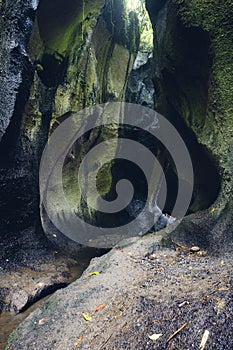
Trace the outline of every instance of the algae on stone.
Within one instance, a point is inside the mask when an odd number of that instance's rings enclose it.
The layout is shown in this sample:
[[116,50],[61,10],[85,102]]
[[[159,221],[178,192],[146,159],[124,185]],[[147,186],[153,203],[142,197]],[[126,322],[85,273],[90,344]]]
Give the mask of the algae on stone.
[[[221,2],[214,0],[208,0],[190,1],[182,0],[160,1],[156,6],[149,0],[147,2],[153,22],[155,34],[155,79],[156,91],[158,99],[157,109],[175,123],[175,125],[191,145],[191,153],[194,149],[196,180],[196,198],[193,204],[193,210],[206,209],[210,207],[197,222],[196,226],[190,223],[195,221],[196,216],[187,218],[186,237],[190,234],[188,230],[195,232],[203,229],[204,236],[206,227],[214,250],[229,249],[228,243],[232,241],[232,230],[228,230],[232,217],[232,189],[233,185],[232,174],[232,142],[233,110],[232,106],[233,86],[232,72],[233,68],[232,24],[233,6],[232,1]],[[202,154],[197,152],[198,148],[202,150]],[[209,171],[205,168],[209,165]],[[191,141],[196,139],[195,144]],[[206,203],[204,208],[201,206]]]

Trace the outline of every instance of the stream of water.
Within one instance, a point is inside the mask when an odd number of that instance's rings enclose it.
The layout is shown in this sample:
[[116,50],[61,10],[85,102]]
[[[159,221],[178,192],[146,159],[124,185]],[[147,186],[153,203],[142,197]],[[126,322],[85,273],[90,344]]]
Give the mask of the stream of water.
[[[0,350],[5,350],[8,340],[9,337],[12,331],[19,326],[30,313],[41,305],[45,300],[49,298],[50,295],[49,295],[45,297],[36,302],[31,306],[24,312],[17,314],[13,312],[4,312],[0,314]],[[78,264],[73,266],[70,268],[70,276],[69,283],[73,282],[75,280],[81,276],[86,267],[82,264]]]

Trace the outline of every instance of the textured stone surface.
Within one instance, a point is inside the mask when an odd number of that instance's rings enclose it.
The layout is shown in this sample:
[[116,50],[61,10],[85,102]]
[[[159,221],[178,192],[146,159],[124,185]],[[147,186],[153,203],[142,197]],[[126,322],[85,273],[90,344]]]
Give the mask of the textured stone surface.
[[[205,350],[231,350],[233,343],[231,335],[232,331],[232,260],[230,256],[224,258],[224,265],[219,258],[199,257],[193,253],[185,253],[171,249],[161,249],[161,235],[155,234],[134,240],[127,241],[101,258],[93,259],[89,267],[79,279],[66,288],[57,292],[29,316],[11,336],[8,343],[8,350],[12,344],[14,349],[54,349],[58,350],[66,348],[71,349],[77,344],[79,349],[102,349],[109,350],[118,349],[137,350],[154,349],[158,350],[172,348],[180,350],[184,349],[199,348],[203,334],[206,329],[211,333]],[[167,344],[166,340],[186,322],[188,326]],[[155,342],[151,341],[148,337],[155,333],[162,333],[160,339]],[[91,317],[90,321],[85,320],[83,314],[87,314]],[[88,276],[93,271],[100,272],[96,275]],[[43,319],[47,319],[44,324],[40,325]]]
[[[111,100],[115,101],[124,99],[126,81],[132,67],[138,44],[138,23],[136,17],[127,13],[123,1],[109,1],[99,0],[94,3],[91,1],[75,2],[70,1],[64,5],[63,1],[41,1],[37,10],[36,2],[19,2],[13,7],[11,1],[7,0],[2,7],[3,14],[0,25],[2,44],[2,87],[1,92],[2,114],[1,119],[2,125],[0,132],[6,132],[0,144],[1,156],[0,163],[1,195],[0,208],[2,218],[0,228],[3,233],[18,231],[38,224],[38,172],[41,155],[49,134],[72,113],[95,104]],[[80,203],[80,196],[73,175],[82,157],[89,149],[93,143],[97,143],[108,137],[109,130],[94,131],[87,142],[81,140],[75,151],[75,161],[69,160],[64,172],[64,182],[66,186],[66,193],[71,203],[75,203],[83,216],[94,220],[94,213]],[[101,177],[100,185],[101,195],[109,193],[112,182],[110,167],[106,167]],[[61,248],[72,246],[72,242],[65,241]],[[109,132],[117,137],[117,129]]]
[[[155,5],[151,0],[147,0],[148,8],[153,22],[155,35],[155,48],[154,77],[157,100],[156,108],[173,122],[184,138],[193,155],[196,184],[194,195],[193,211],[200,210],[203,204],[210,209],[201,214],[195,215],[184,221],[184,225],[173,233],[174,237],[188,240],[191,234],[199,235],[198,231],[204,232],[208,242],[213,242],[213,249],[218,252],[232,247],[232,170],[232,127],[233,123],[232,98],[232,46],[230,42],[232,38],[232,5],[231,1],[220,4],[214,0],[206,2],[184,1],[160,1]],[[202,146],[202,154],[197,150]]]
[[26,305],[28,301],[28,295],[24,290],[20,290],[14,293],[13,294],[11,300],[11,310],[16,312],[20,312]]

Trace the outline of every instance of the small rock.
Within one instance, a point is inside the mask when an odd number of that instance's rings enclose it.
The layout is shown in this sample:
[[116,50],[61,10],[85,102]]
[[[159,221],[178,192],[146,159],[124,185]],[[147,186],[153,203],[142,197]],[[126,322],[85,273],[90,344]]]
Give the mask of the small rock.
[[16,292],[12,295],[11,302],[11,310],[17,312],[17,313],[21,311],[22,311],[23,307],[24,308],[28,301],[28,294],[23,290],[21,290]]
[[194,246],[190,248],[190,252],[195,253],[199,252],[200,250],[201,249],[197,246]]

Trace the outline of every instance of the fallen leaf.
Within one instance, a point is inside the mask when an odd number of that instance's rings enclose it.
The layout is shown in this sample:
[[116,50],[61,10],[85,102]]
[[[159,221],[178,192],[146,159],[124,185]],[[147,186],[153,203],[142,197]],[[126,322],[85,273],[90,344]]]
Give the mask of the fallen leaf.
[[220,264],[222,267],[226,266],[225,262],[224,261],[223,259]]
[[207,254],[207,250],[203,250],[205,251],[201,251],[197,252],[197,256],[200,257],[205,257]]
[[231,288],[226,287],[222,287],[218,290],[221,291],[227,291]]
[[182,307],[187,305],[190,303],[187,301],[185,301],[178,305],[179,308],[183,308]]
[[92,319],[92,317],[88,314],[83,313],[82,315],[85,320],[87,321],[91,321]]
[[58,236],[55,234],[53,234],[53,237],[56,238]]
[[205,347],[209,337],[209,331],[207,330],[206,329],[203,335],[199,349],[200,350],[204,350]]
[[197,246],[194,246],[190,248],[190,252],[195,253],[199,252],[200,250],[201,249]]
[[166,343],[170,342],[173,338],[181,332],[187,325],[187,323],[186,323],[183,325],[175,332],[167,339]]
[[96,271],[89,273],[88,276],[89,277],[96,275],[99,275],[99,272],[97,271]]
[[154,334],[150,336],[149,334],[149,337],[150,339],[154,341],[158,340],[163,334]]
[[219,315],[225,307],[226,305],[226,303],[224,299],[217,298],[213,298],[217,301],[217,315]]
[[47,318],[43,318],[39,320],[38,324],[41,325],[45,324],[47,320],[45,319]]
[[96,312],[104,308],[105,308],[105,304],[101,304],[97,306],[94,310],[94,312]]
[[82,334],[74,345],[72,349],[73,350],[75,350],[77,347],[81,342],[83,338]]
[[216,208],[213,207],[211,210],[211,213],[214,213],[216,209]]
[[175,243],[176,248],[180,248],[184,250],[188,249],[188,246],[183,245],[179,243],[173,241],[174,245]]
[[117,318],[122,316],[123,312],[121,311],[120,310],[117,314],[116,313],[114,317]]

